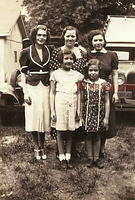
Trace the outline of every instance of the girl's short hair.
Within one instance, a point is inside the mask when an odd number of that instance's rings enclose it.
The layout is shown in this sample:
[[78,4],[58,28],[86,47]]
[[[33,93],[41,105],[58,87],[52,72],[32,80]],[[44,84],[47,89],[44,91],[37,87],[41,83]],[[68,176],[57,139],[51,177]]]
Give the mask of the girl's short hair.
[[31,30],[30,34],[30,38],[33,43],[35,43],[36,39],[36,37],[38,30],[41,30],[39,29],[47,31],[47,37],[46,41],[48,41],[50,38],[50,33],[47,27],[48,26],[42,25],[38,25],[36,26]]
[[92,46],[92,41],[94,36],[98,35],[102,35],[103,38],[105,43],[104,46],[106,45],[106,41],[104,33],[102,30],[97,30],[99,29],[90,31],[90,33],[88,35],[88,41],[91,48]]
[[76,38],[77,41],[79,37],[79,32],[77,28],[73,26],[66,26],[63,30],[61,37],[62,41],[64,41],[64,36],[68,29],[69,30],[75,30],[76,32],[76,36],[77,40]]
[[76,57],[74,53],[69,50],[66,50],[62,51],[62,50],[58,53],[58,57],[57,58],[60,64],[61,63],[62,65],[63,61],[64,55],[66,55],[69,54],[67,55],[71,54],[73,58],[74,62],[76,62]]
[[84,75],[86,79],[90,76],[88,76],[88,71],[91,65],[95,65],[98,66],[99,72],[99,77],[101,73],[101,69],[102,63],[100,60],[96,59],[91,59],[89,60],[88,60],[86,65]]

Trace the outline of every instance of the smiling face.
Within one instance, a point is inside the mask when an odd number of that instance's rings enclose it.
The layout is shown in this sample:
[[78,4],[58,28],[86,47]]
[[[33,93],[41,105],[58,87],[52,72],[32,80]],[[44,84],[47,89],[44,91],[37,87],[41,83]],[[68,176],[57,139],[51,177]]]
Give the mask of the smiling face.
[[72,54],[64,54],[63,59],[63,69],[64,69],[68,71],[72,68],[74,61]]
[[67,30],[64,36],[65,41],[65,45],[69,48],[73,48],[77,38],[76,33],[76,31],[74,30]]
[[103,49],[105,42],[103,37],[100,33],[99,35],[95,35],[92,40],[92,44],[95,50],[97,51],[101,51]]
[[46,42],[47,38],[47,30],[40,29],[37,31],[36,38],[36,44],[40,46],[41,46]]
[[98,65],[95,65],[93,64],[89,66],[88,71],[88,76],[91,81],[95,81],[98,80],[99,76],[99,69]]

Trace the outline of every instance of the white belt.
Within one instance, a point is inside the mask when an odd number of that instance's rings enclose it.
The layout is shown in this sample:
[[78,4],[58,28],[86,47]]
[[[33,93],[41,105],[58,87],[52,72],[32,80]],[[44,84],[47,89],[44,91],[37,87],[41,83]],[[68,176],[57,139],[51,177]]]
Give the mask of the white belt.
[[39,70],[41,71],[30,72],[30,75],[38,74],[36,75],[41,74],[48,74],[50,72]]

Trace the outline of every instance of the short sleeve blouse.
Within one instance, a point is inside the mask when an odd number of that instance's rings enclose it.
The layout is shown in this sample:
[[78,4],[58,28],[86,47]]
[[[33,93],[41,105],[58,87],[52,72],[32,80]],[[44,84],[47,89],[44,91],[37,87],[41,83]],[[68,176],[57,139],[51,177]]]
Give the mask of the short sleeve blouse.
[[50,81],[54,81],[56,84],[56,92],[61,92],[68,93],[72,94],[70,93],[76,93],[77,91],[78,82],[82,81],[84,77],[81,73],[78,72],[73,70],[67,71],[65,71],[61,69],[58,69],[53,72],[52,73],[50,79]]

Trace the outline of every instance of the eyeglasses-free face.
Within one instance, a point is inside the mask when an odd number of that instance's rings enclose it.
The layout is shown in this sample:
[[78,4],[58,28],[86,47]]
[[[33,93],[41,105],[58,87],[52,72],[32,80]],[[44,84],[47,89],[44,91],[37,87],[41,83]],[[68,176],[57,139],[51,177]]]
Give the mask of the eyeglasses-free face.
[[64,54],[63,59],[63,68],[66,70],[70,70],[72,68],[74,61],[72,54]]
[[102,50],[104,46],[105,42],[103,37],[100,33],[99,35],[95,35],[92,40],[92,44],[95,50],[98,51]]
[[36,40],[36,44],[40,45],[39,46],[44,44],[46,42],[47,38],[47,31],[42,29],[40,29],[37,31]]
[[94,65],[90,65],[88,69],[88,76],[90,79],[90,80],[94,81],[98,80],[99,76],[99,67],[98,66],[93,64]]
[[67,30],[64,36],[65,41],[65,45],[69,48],[73,48],[77,38],[76,33],[76,31],[74,30]]

